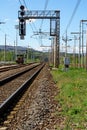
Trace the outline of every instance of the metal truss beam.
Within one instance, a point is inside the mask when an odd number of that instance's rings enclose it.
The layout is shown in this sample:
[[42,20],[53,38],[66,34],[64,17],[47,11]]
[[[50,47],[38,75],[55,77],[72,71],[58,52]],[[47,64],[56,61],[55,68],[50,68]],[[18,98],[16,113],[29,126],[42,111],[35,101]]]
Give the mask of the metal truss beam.
[[[46,11],[48,10],[44,11],[42,10],[36,11],[38,10],[34,10],[32,11],[26,11],[24,17],[26,19],[58,19],[56,18],[60,19],[60,11],[58,10],[54,11],[50,10]],[[19,20],[21,17],[21,11],[19,11],[18,14]],[[57,12],[58,15],[56,15]]]
[[19,31],[21,32],[20,35],[22,38],[25,34],[25,28],[26,30],[25,25],[25,21],[31,19],[50,19],[50,36],[54,36],[56,40],[55,41],[55,60],[54,67],[59,67],[59,58],[60,60],[59,56],[60,42],[60,11],[58,10],[53,11],[51,10],[44,10],[46,11],[42,10],[38,10],[40,11],[35,10],[31,11],[27,10],[24,9],[24,6],[21,6],[20,9],[22,10],[18,11],[19,24],[20,26]]

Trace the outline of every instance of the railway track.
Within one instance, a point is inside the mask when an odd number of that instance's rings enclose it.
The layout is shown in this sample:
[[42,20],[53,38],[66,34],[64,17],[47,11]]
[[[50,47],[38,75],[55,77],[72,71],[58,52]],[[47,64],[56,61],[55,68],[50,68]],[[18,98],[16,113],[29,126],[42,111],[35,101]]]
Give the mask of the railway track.
[[26,64],[18,64],[5,66],[1,66],[0,69],[0,73],[3,72],[14,69],[16,69],[27,66],[27,65],[36,64],[34,63],[30,63],[28,64],[24,65]]
[[14,69],[20,67],[20,65],[10,65],[8,66],[1,66],[0,68],[0,72],[9,71],[7,70]]
[[14,69],[11,67],[11,69],[4,71],[0,72],[0,80],[4,79],[5,78],[15,74],[22,71],[27,69],[28,68],[36,65],[40,63],[32,63],[34,64],[29,64],[21,66],[19,66]]
[[0,80],[0,86],[1,84],[0,89],[0,125],[2,126],[8,115],[17,103],[27,89],[37,75],[44,66],[44,64],[36,64],[38,65],[34,65],[33,67],[30,67],[22,72],[18,73],[4,79]]
[[[7,83],[8,82],[9,82],[14,79],[21,75],[25,74],[25,73],[34,68],[38,66],[40,64],[33,64],[35,65],[28,66],[24,68],[21,68],[20,71],[17,69],[15,74],[13,73],[8,73],[10,74],[7,73],[9,75],[6,76],[3,76],[2,74],[2,78],[0,80],[0,86],[1,86]],[[5,75],[7,74],[5,72]]]

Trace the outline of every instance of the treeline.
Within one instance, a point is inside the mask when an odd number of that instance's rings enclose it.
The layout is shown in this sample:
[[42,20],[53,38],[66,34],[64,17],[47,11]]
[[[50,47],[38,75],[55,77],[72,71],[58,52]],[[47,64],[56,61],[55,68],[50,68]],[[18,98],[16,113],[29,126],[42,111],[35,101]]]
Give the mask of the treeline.
[[6,51],[0,50],[0,61],[11,61],[16,62],[17,55],[18,55],[22,54],[24,58],[25,63],[26,62],[35,61],[41,61],[45,59],[47,57],[48,59],[48,53],[46,52],[42,52],[38,51],[30,50],[23,52],[21,51],[16,54],[15,52],[11,50],[12,51]]

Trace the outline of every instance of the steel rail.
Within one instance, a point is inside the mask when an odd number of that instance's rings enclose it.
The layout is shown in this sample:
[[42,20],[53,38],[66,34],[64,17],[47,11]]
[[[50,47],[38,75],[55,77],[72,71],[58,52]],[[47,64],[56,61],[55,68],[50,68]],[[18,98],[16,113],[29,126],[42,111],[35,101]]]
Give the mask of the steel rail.
[[5,78],[1,80],[0,81],[0,86],[1,86],[11,81],[21,75],[34,68],[38,66],[40,64],[36,64],[38,65],[35,65],[21,72],[19,72],[10,76]]
[[[30,78],[22,84],[13,94],[0,105],[0,118],[1,120],[8,111],[9,109],[9,106],[10,108],[15,101],[17,102],[19,100],[19,96],[20,98],[22,94],[23,95],[24,92],[28,89],[30,85],[38,74],[44,66],[46,64],[42,64],[39,68],[38,71],[37,69],[33,75],[30,76],[32,77],[28,77]],[[1,122],[0,121],[0,123],[1,123]]]
[[9,66],[1,68],[0,67],[0,72],[8,71],[8,70],[17,68],[19,66],[15,65],[17,66]]
[[31,63],[24,65],[26,64],[14,65],[13,67],[13,65],[1,68],[0,67],[0,72],[9,71],[7,70],[16,69],[22,67],[24,67],[35,63],[36,62],[32,63],[31,61]]

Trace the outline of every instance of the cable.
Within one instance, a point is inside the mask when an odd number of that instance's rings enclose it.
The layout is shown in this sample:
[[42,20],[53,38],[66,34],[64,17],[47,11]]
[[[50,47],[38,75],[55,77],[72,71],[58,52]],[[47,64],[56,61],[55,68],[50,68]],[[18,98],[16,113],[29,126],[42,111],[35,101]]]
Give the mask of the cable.
[[32,23],[34,28],[37,32],[37,29],[33,21]]
[[74,15],[75,15],[79,5],[81,1],[82,0],[78,0],[73,12],[70,19],[68,25],[67,23],[66,31],[64,32],[66,32],[70,25],[74,17]]
[[19,0],[20,5],[22,5],[21,0]]
[[[32,23],[29,23],[31,28],[33,32],[33,34],[34,34],[34,30],[31,24]],[[32,35],[32,37],[35,36],[35,38],[39,43],[37,36],[37,35]]]
[[[45,7],[44,6],[44,11],[47,9],[48,3],[49,0],[46,0]],[[43,18],[41,22],[40,28],[41,30],[43,23],[44,19]]]
[[[32,22],[33,27],[31,27],[31,24],[30,24],[30,27],[32,28],[33,31],[34,32],[35,29],[37,31],[35,24]],[[26,9],[29,9],[27,8],[27,5],[26,3],[25,0],[23,0],[23,2],[26,8]],[[34,29],[33,28],[34,27]],[[29,2],[29,1],[28,1]],[[45,5],[46,6],[46,5]],[[46,8],[46,7],[45,7]]]
[[26,8],[27,9],[28,9],[26,4],[25,0],[23,0],[24,4]]
[[[26,4],[25,0],[23,0],[24,6],[25,4],[26,9],[28,9]],[[21,0],[19,0],[20,5],[22,5],[22,4]]]
[[47,9],[48,1],[50,0],[46,0],[46,1],[44,9],[45,11]]
[[[34,31],[34,28],[36,29],[36,27],[35,26],[34,23],[33,24],[34,26],[32,26],[32,24],[29,21],[30,26],[34,35],[34,32],[36,32]],[[34,27],[34,28],[33,27]]]
[[31,28],[34,34],[34,30],[30,22],[29,23]]

